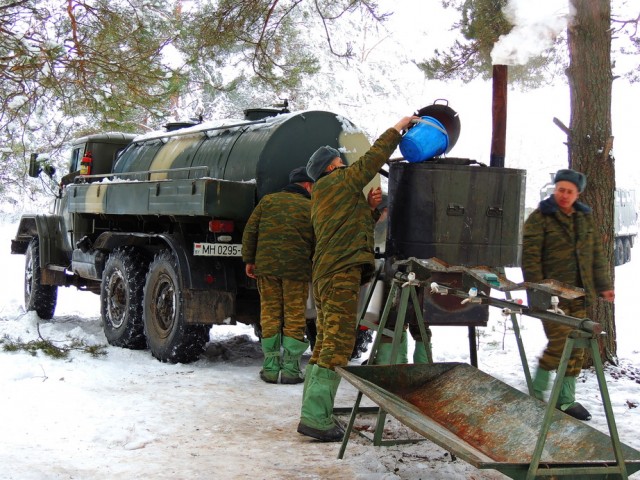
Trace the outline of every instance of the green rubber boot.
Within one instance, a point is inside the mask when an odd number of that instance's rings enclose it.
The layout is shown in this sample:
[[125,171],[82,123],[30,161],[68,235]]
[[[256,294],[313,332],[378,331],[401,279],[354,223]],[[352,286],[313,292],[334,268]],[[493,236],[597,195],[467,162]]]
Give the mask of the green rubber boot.
[[[378,348],[373,364],[378,365],[387,365],[391,364],[392,342],[383,342],[381,341]],[[406,332],[402,332],[401,342],[397,354],[397,359],[395,364],[408,363],[407,348],[408,350],[408,341]]]
[[392,345],[390,342],[382,342],[382,340],[378,346],[377,351],[373,360],[372,364],[379,365],[386,365],[390,364]]
[[586,408],[579,403],[575,401],[576,380],[576,376],[564,376],[558,400],[556,407],[571,416],[577,419],[586,421],[591,419],[591,415]]
[[421,340],[416,340],[415,345],[413,356],[413,364],[425,364],[429,363],[429,359],[427,353],[425,345]]
[[550,376],[550,372],[541,368],[542,367],[537,367],[536,373],[535,373],[533,381],[533,389],[535,398],[540,400],[544,400],[544,393],[548,390],[549,386]]
[[279,374],[281,369],[280,356],[280,347],[281,343],[280,334],[267,338],[262,338],[261,344],[264,355],[263,367],[260,373],[260,378],[267,383],[277,383]]
[[304,400],[308,386],[310,380],[312,376],[312,372],[314,368],[317,365],[313,364],[308,364],[305,368],[304,381],[302,397],[302,401],[304,402]]
[[304,378],[300,369],[300,359],[303,353],[307,350],[309,343],[304,341],[300,341],[290,337],[283,336],[282,343],[284,352],[281,370],[281,378],[280,380],[282,384],[296,384],[304,382]]
[[315,365],[311,373],[308,385],[303,398],[300,421],[297,429],[298,433],[311,437],[324,442],[335,442],[343,440],[344,430],[333,421],[333,412],[335,397],[341,378],[338,374],[331,370]]

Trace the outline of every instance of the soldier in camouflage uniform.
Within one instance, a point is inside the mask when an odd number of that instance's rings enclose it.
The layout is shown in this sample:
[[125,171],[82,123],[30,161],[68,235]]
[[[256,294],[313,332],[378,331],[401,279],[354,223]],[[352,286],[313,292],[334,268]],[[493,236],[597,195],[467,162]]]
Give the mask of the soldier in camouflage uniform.
[[[586,177],[581,173],[567,168],[556,172],[554,194],[541,202],[538,207],[527,219],[524,229],[522,269],[525,281],[538,283],[545,279],[552,279],[583,288],[586,293],[585,297],[569,301],[561,299],[559,307],[565,314],[578,318],[586,318],[586,307],[593,303],[598,295],[613,303],[614,293],[608,265],[603,255],[599,237],[589,207],[577,200],[586,185]],[[558,368],[570,327],[543,320],[543,326],[549,343],[541,356],[533,381],[534,393],[540,400],[549,386],[550,371]],[[557,408],[581,420],[589,420],[591,415],[575,398],[576,377],[581,371],[584,354],[583,349],[574,349],[570,358],[558,401]]]
[[345,433],[333,420],[332,416],[335,396],[340,378],[333,368],[346,365],[353,350],[356,335],[357,303],[360,286],[370,280],[374,272],[373,230],[376,218],[372,213],[372,207],[380,203],[381,191],[371,192],[368,200],[361,191],[375,176],[399,144],[401,137],[400,132],[408,127],[413,118],[405,117],[381,135],[367,153],[352,165],[345,167],[338,150],[328,146],[319,148],[311,157],[307,165],[307,173],[316,181],[312,198],[311,217],[316,240],[313,262],[313,291],[317,312],[317,334],[315,347],[307,369],[298,432],[322,441],[340,441]]
[[[306,173],[306,167],[299,167],[291,172],[289,177],[290,183],[282,191],[264,196],[252,213],[244,230],[242,244],[242,254],[248,276],[257,280],[261,304],[262,349],[265,357],[260,376],[266,383],[277,383],[279,375],[282,384],[295,384],[303,381],[299,365],[301,356],[309,346],[304,337],[306,323],[305,311],[311,277],[311,261],[314,241],[310,218],[310,197],[313,181]],[[281,346],[284,353],[281,360]]]

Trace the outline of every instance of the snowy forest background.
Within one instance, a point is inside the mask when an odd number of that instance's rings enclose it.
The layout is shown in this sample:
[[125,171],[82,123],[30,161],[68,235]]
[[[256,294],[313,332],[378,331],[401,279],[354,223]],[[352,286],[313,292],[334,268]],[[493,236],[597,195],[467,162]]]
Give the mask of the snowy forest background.
[[[468,157],[488,164],[491,133],[491,71],[477,69],[474,76],[434,74],[432,68],[448,49],[454,51],[471,43],[460,34],[466,24],[458,11],[466,2],[456,0],[423,2],[357,1],[170,1],[88,2],[71,0],[64,5],[57,2],[19,2],[0,6],[2,77],[0,88],[0,197],[4,213],[40,208],[49,202],[42,192],[48,186],[26,176],[30,152],[48,153],[60,176],[64,173],[64,146],[72,138],[100,131],[124,131],[140,133],[161,128],[166,122],[201,117],[205,120],[241,117],[243,109],[268,105],[287,99],[292,110],[317,109],[334,111],[351,119],[373,139],[397,119],[439,99],[446,99],[462,119],[462,134],[451,156]],[[570,13],[569,2],[501,1],[513,25],[509,40],[501,43],[500,59],[511,62],[506,165],[528,169],[527,206],[534,206],[550,172],[567,165],[566,136],[552,122],[553,116],[568,123],[569,107],[566,79],[566,22]],[[613,123],[618,184],[630,188],[639,182],[635,162],[634,129],[639,104],[637,92],[639,43],[637,28],[640,11],[631,1],[612,2],[614,76]],[[485,0],[471,1],[479,12]]]

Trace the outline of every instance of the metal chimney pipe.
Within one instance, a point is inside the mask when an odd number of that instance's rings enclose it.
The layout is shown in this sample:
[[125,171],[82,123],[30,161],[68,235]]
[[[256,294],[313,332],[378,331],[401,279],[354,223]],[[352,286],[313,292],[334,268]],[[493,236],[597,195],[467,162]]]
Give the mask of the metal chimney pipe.
[[490,166],[495,167],[504,167],[506,148],[507,105],[508,66],[504,65],[493,65],[493,80],[492,84],[493,88],[492,103],[492,135],[490,161]]

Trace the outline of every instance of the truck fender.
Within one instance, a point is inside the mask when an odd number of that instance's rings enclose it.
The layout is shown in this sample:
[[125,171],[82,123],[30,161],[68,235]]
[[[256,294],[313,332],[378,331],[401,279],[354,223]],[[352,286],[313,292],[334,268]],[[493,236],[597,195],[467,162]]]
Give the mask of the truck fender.
[[138,246],[152,253],[160,249],[163,245],[167,245],[173,253],[176,259],[179,271],[185,288],[192,288],[192,279],[190,263],[187,257],[185,244],[181,239],[171,235],[165,234],[155,234],[115,232],[105,232],[98,237],[92,246],[94,249],[108,251],[110,252],[119,247],[126,246]]
[[22,215],[15,238],[11,242],[11,254],[25,254],[29,244],[32,238],[38,235],[35,218],[35,215]]
[[24,215],[21,219],[16,237],[12,242],[11,253],[24,254],[31,239],[36,236],[39,236],[40,254],[40,267],[44,269],[48,266],[53,265],[67,267],[71,261],[71,251],[66,232],[64,218],[59,215]]
[[[185,291],[190,290],[204,292],[220,291],[223,292],[235,292],[237,288],[234,271],[238,269],[231,263],[236,259],[222,258],[217,260],[216,276],[217,280],[215,285],[207,284],[204,279],[205,273],[212,265],[208,262],[203,262],[201,258],[193,256],[193,249],[191,244],[178,235],[158,234],[154,236],[162,240],[169,245],[177,260],[177,264],[183,281],[183,287]],[[212,293],[204,293],[209,296]]]
[[184,241],[173,236],[165,234],[158,234],[154,236],[164,241],[171,249],[176,259],[179,271],[183,281],[183,286],[185,289],[189,289],[193,287],[193,282],[190,263],[186,253],[187,249]]

